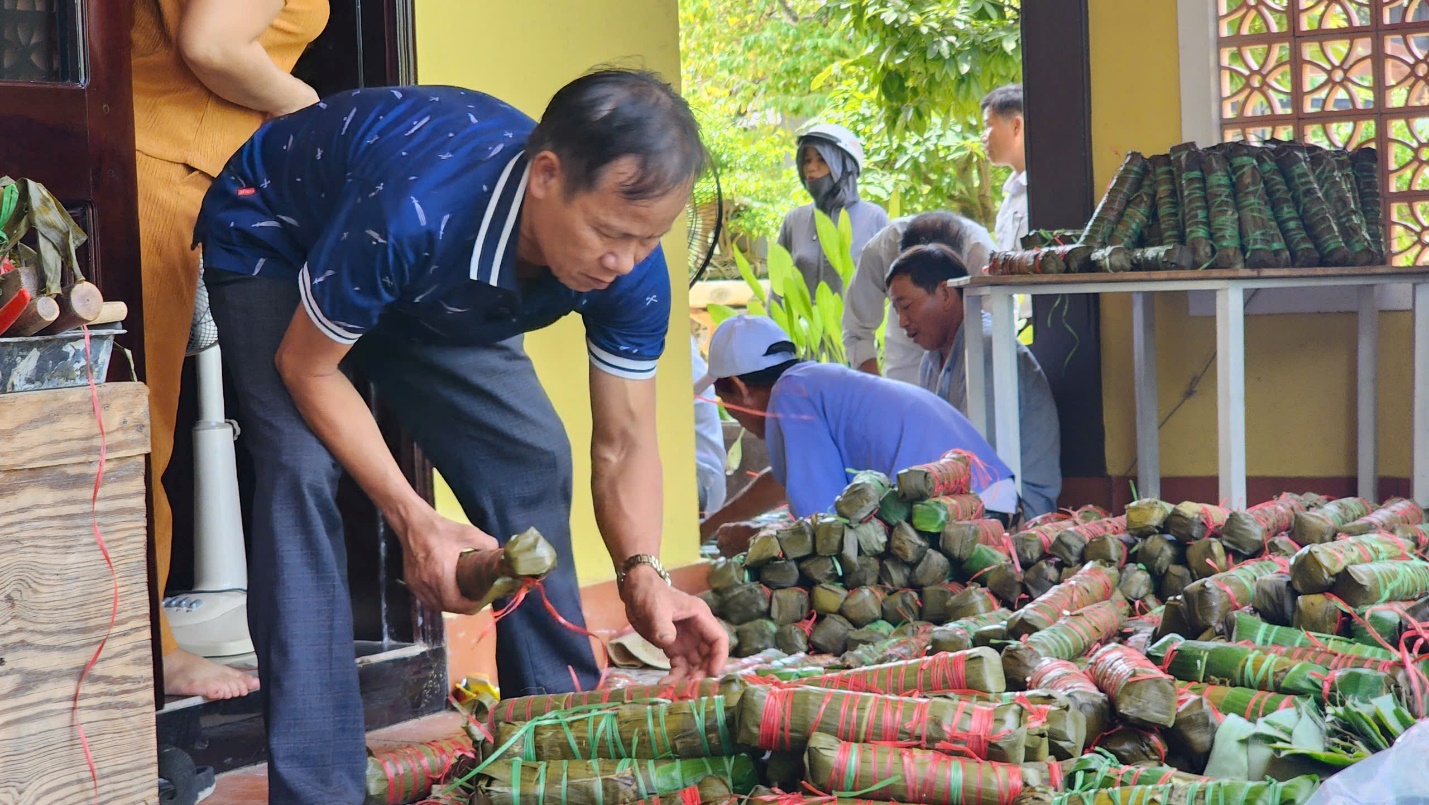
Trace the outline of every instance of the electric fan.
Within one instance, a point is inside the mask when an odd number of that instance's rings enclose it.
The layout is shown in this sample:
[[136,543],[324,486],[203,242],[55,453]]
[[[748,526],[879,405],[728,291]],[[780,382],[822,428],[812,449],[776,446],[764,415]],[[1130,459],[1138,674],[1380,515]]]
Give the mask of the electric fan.
[[703,277],[718,247],[723,230],[723,197],[717,171],[712,165],[694,186],[687,209],[687,237],[689,268],[689,283],[691,287]]
[[187,651],[209,658],[247,654],[253,651],[246,615],[247,562],[238,491],[234,442],[239,434],[236,423],[225,418],[221,358],[217,329],[210,312],[206,288],[200,280],[186,355],[195,357],[198,386],[198,420],[193,427],[194,457],[194,590],[167,596],[162,603],[177,643]]

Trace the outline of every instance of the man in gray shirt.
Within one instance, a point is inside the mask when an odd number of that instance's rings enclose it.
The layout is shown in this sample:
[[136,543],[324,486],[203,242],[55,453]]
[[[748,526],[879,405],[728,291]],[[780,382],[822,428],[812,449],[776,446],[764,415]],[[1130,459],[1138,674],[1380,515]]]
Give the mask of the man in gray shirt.
[[[962,291],[948,287],[947,281],[969,275],[956,252],[939,243],[909,248],[895,262],[889,274],[890,297],[901,327],[914,342],[927,351],[921,365],[919,385],[945,399],[965,415],[968,410]],[[1021,468],[1023,513],[1028,518],[1055,510],[1061,487],[1059,420],[1047,378],[1027,346],[1017,344],[1017,366],[1020,401]],[[995,433],[996,411],[992,403],[992,383],[986,384],[989,433]],[[992,339],[991,317],[985,313],[981,325],[986,339]],[[985,377],[992,377],[991,353],[989,349]]]
[[[995,244],[988,230],[971,219],[947,211],[936,211],[896,219],[867,242],[859,259],[856,273],[846,292],[843,319],[843,341],[850,364],[856,369],[880,375],[875,332],[885,319],[888,297],[887,277],[892,265],[902,251],[913,246],[934,242],[942,243],[957,252],[964,264],[975,270],[986,265]],[[918,385],[924,350],[906,336],[894,316],[885,332],[882,376]]]

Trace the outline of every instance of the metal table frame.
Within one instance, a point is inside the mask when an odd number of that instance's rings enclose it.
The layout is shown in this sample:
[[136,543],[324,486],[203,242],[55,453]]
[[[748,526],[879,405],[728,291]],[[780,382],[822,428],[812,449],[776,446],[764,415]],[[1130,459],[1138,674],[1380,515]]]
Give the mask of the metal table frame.
[[[1419,503],[1429,505],[1429,270],[1406,267],[1369,267],[1043,276],[977,276],[948,283],[963,290],[965,321],[979,322],[985,306],[992,314],[993,393],[997,415],[994,442],[999,454],[1021,481],[1014,295],[1097,294],[1126,293],[1132,295],[1138,493],[1147,497],[1160,495],[1160,460],[1154,293],[1177,291],[1214,291],[1216,299],[1217,395],[1220,497],[1231,508],[1246,507],[1245,384],[1245,298],[1248,290],[1335,285],[1358,289],[1357,396],[1358,494],[1375,499],[1377,480],[1377,365],[1379,322],[1376,288],[1381,285],[1408,284],[1413,288],[1412,494]],[[965,334],[969,418],[984,435],[988,434],[984,369],[986,342],[981,327],[966,327]]]

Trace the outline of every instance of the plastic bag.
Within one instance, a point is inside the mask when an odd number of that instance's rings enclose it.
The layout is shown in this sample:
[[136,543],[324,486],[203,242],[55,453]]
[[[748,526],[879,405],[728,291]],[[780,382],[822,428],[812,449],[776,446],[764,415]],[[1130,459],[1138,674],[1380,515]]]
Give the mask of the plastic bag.
[[1421,722],[1405,732],[1393,746],[1328,778],[1306,805],[1429,805],[1429,764],[1424,763],[1429,751],[1429,722]]

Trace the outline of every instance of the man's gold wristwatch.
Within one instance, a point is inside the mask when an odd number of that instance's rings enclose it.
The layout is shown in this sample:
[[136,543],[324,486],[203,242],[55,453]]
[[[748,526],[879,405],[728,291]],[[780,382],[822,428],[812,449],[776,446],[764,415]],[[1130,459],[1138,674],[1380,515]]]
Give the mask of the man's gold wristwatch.
[[626,559],[617,570],[617,586],[622,588],[629,573],[638,566],[646,565],[654,569],[667,584],[673,585],[671,577],[657,557],[649,554],[635,554]]

